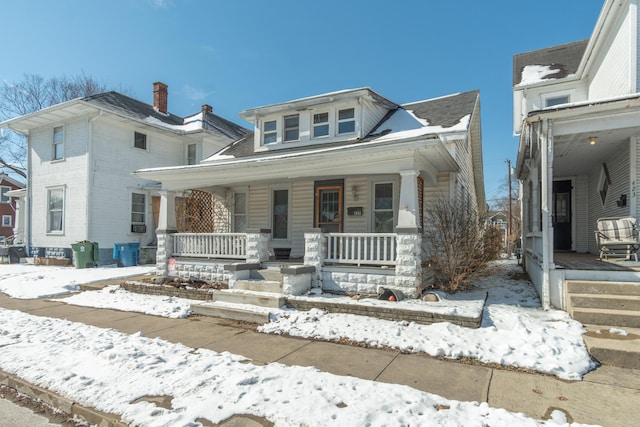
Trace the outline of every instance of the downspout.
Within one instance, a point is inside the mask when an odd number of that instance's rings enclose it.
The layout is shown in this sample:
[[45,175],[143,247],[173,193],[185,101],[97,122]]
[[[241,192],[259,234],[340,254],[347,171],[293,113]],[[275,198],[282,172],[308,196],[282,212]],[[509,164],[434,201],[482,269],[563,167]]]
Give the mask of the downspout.
[[541,199],[542,227],[542,248],[543,260],[542,267],[543,271],[541,299],[544,311],[550,309],[550,270],[552,262],[552,244],[553,246],[550,208],[551,204],[553,149],[549,136],[551,132],[551,126],[548,119],[543,119],[542,123],[541,142],[541,187],[542,195]]
[[103,114],[103,110],[100,110],[97,114],[88,120],[89,129],[88,129],[87,152],[87,171],[86,175],[87,177],[86,190],[85,188],[86,193],[85,230],[85,240],[91,240],[90,229],[90,222],[92,202],[91,195],[91,189],[93,182],[92,150],[93,128],[93,122]]
[[32,235],[32,209],[31,205],[32,195],[32,188],[33,184],[32,179],[32,165],[31,144],[30,133],[27,133],[26,138],[27,136],[27,192],[25,200],[25,215],[24,222],[25,220],[24,228],[25,226],[24,236],[27,255],[31,257]]

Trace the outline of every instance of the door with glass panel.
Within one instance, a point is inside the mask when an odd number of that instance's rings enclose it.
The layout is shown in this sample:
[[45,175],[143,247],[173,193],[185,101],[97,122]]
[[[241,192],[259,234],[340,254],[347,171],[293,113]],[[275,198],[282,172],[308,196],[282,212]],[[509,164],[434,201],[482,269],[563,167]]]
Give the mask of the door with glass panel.
[[316,186],[315,203],[316,208],[315,217],[315,227],[320,228],[325,232],[342,232],[343,226],[343,185],[328,185],[326,186]]

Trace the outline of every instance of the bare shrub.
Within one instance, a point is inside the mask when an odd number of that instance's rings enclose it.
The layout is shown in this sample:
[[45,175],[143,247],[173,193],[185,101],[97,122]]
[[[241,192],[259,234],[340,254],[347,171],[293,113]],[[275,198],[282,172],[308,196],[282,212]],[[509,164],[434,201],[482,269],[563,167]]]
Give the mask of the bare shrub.
[[428,261],[425,268],[430,269],[432,274],[433,287],[451,293],[464,290],[469,288],[469,280],[474,273],[478,272],[492,259],[496,257],[497,252],[494,233],[486,231],[483,217],[470,209],[459,206],[454,202],[444,197],[439,197],[428,203],[425,209],[426,225],[424,232],[424,238],[429,254]]

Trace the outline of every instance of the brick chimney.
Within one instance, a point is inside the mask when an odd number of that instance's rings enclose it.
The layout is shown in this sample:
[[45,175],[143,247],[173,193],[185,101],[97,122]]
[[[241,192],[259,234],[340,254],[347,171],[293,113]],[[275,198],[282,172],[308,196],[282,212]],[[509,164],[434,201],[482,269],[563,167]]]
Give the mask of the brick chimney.
[[161,82],[156,82],[152,85],[154,86],[153,92],[154,96],[154,108],[158,111],[162,113],[167,113],[168,94],[168,86]]
[[202,107],[202,112],[205,113],[211,113],[212,111],[212,106],[211,106],[207,104],[203,104]]

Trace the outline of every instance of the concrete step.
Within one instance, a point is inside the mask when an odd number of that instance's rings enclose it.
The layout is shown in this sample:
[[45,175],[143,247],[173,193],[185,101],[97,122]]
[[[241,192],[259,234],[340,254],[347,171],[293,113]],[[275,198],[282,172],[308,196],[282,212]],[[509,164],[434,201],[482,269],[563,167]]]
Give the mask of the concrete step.
[[617,282],[599,281],[577,280],[567,280],[566,283],[567,292],[571,294],[575,293],[580,294],[601,294],[624,295],[631,295],[640,296],[640,282]]
[[611,325],[617,327],[621,327],[640,328],[640,311],[634,310],[618,310],[595,308],[572,308],[572,317],[576,320],[584,324],[601,325]]
[[569,294],[571,308],[594,308],[620,310],[627,310],[640,311],[640,296],[631,295],[597,294]]
[[273,268],[265,268],[258,270],[251,270],[250,280],[251,279],[274,281],[282,282],[283,277],[278,266]]
[[191,304],[191,309],[193,313],[205,316],[221,318],[248,322],[262,324],[269,322],[270,313],[268,309],[258,307],[250,305],[215,302]]
[[280,308],[285,303],[283,295],[278,293],[262,292],[247,290],[226,289],[228,290],[220,290],[212,293],[212,300],[214,301],[238,304],[248,304],[260,307]]
[[258,279],[250,279],[246,280],[237,280],[235,289],[252,291],[259,292],[278,293],[282,293],[283,289],[283,285],[281,281],[266,280]]
[[[590,355],[604,365],[633,369],[640,369],[640,328],[624,328],[594,325],[584,325],[588,332],[582,335]],[[626,335],[619,333],[625,331]]]

